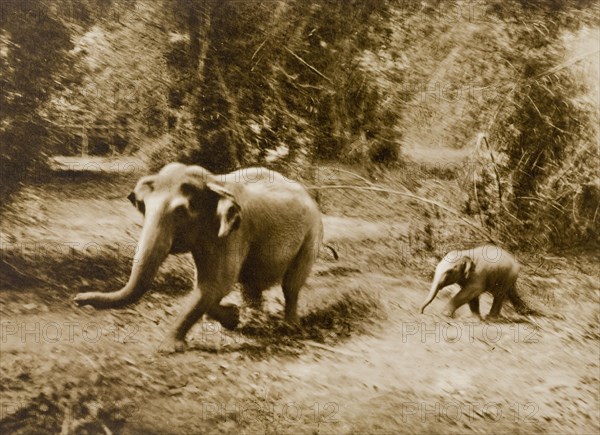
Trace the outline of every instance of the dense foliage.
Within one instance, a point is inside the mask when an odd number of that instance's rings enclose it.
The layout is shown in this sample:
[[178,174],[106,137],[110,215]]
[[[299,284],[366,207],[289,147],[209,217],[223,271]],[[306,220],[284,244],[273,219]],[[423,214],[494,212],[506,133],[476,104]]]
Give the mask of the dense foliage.
[[[177,115],[172,124],[176,133],[173,144],[177,154],[184,150],[184,159],[200,162],[213,169],[226,170],[244,163],[263,161],[271,153],[282,155],[291,161],[312,157],[329,159],[339,157],[347,152],[350,144],[357,140],[369,141],[373,151],[370,157],[376,160],[394,160],[398,155],[397,145],[392,141],[395,116],[380,105],[382,89],[378,88],[376,78],[359,63],[363,51],[380,45],[385,38],[384,18],[387,8],[385,0],[344,2],[238,2],[230,1],[184,2],[167,2],[171,12],[178,20],[176,28],[180,34],[170,45],[167,55],[172,76],[179,78],[170,90],[170,105]],[[162,161],[163,149],[157,160]]]
[[[497,47],[500,54],[512,67],[511,81],[498,103],[487,127],[491,146],[496,154],[495,160],[488,147],[486,168],[477,184],[483,194],[483,210],[478,203],[474,208],[486,215],[486,222],[500,231],[505,237],[521,244],[526,240],[538,247],[598,242],[600,191],[597,174],[598,150],[596,139],[598,134],[598,106],[583,97],[589,92],[587,79],[576,74],[577,69],[569,68],[572,62],[586,59],[569,59],[562,42],[563,31],[576,29],[581,22],[594,22],[596,10],[588,8],[591,2],[523,2],[517,1],[496,5],[495,14],[509,22],[508,44]],[[530,16],[530,21],[511,20],[506,16],[514,16]]]
[[39,159],[40,155],[47,148],[50,125],[39,109],[62,85],[60,78],[67,79],[66,75],[60,72],[67,70],[67,52],[72,46],[67,28],[59,21],[50,16],[42,3],[37,1],[8,1],[2,3],[0,13],[0,192],[0,198],[3,198],[21,182],[26,174]]

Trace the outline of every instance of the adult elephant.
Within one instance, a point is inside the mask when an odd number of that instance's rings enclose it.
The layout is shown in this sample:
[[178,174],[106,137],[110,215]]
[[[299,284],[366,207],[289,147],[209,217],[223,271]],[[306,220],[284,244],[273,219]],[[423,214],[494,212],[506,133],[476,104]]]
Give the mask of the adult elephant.
[[89,304],[98,307],[117,307],[136,302],[149,287],[162,263],[169,253],[191,252],[196,266],[195,288],[183,311],[161,345],[163,351],[176,351],[185,348],[185,337],[190,328],[206,313],[231,329],[236,327],[239,321],[238,307],[221,305],[220,300],[229,293],[237,282],[242,284],[244,298],[253,306],[260,306],[262,291],[281,282],[285,300],[285,321],[294,324],[298,323],[297,305],[299,292],[307,279],[320,248],[323,231],[320,210],[302,185],[266,168],[249,168],[222,175],[216,175],[199,166],[189,166],[179,163],[171,163],[162,168],[158,174],[141,178],[129,198],[145,217],[138,250],[135,256],[129,281],[121,290],[109,293],[95,292],[79,293],[74,300],[81,305]]

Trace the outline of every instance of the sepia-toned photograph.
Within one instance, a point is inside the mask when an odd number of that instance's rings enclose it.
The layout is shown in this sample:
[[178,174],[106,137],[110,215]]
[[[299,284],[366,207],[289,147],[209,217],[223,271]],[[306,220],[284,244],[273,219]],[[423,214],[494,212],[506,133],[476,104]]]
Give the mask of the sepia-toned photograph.
[[120,435],[125,434],[431,435],[436,434],[600,434],[600,1],[586,0],[0,0],[0,434]]

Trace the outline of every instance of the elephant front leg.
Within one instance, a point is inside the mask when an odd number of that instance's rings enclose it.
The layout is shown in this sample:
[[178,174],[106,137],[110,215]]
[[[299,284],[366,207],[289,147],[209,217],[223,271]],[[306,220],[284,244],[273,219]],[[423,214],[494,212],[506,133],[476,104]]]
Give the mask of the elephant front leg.
[[479,297],[476,297],[468,301],[469,307],[473,315],[478,316],[476,317],[481,318],[480,310]]
[[212,259],[210,263],[202,262],[207,260],[193,256],[197,266],[196,277],[197,282],[190,298],[186,303],[182,312],[172,328],[167,334],[159,350],[166,353],[185,349],[185,336],[191,328],[205,313],[215,318],[226,327],[235,327],[239,321],[239,315],[237,307],[228,306],[219,304],[223,297],[227,295],[235,283],[239,274],[239,256],[225,254],[238,251],[231,248],[223,248],[223,256]]
[[242,285],[242,296],[244,300],[244,303],[252,309],[258,311],[262,309],[263,300],[262,295],[263,289],[258,285],[252,282],[243,282]]
[[234,330],[238,325],[240,320],[240,316],[239,309],[236,305],[230,304],[218,304],[207,312],[207,313],[212,319],[216,320],[225,328],[230,330]]
[[159,348],[160,353],[169,353],[178,352],[184,350],[186,346],[185,339],[186,334],[197,321],[206,313],[213,310],[214,306],[218,305],[220,299],[216,298],[214,294],[209,291],[201,292],[197,287],[190,298],[185,304],[184,309],[164,339]]
[[474,299],[478,296],[476,291],[474,289],[467,287],[463,288],[456,294],[451,298],[443,312],[443,314],[451,318],[453,317],[456,310],[466,303]]

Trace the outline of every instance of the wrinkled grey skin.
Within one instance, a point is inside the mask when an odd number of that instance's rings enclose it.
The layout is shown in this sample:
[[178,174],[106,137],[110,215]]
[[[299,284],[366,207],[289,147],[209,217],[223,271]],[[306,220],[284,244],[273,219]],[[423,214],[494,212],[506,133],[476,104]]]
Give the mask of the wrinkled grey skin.
[[191,252],[196,266],[195,285],[190,299],[185,305],[183,311],[161,345],[161,351],[170,352],[185,348],[185,337],[190,328],[206,313],[232,330],[239,322],[238,307],[221,305],[219,301],[231,291],[235,283],[241,283],[245,300],[255,307],[260,307],[262,290],[281,283],[285,299],[285,320],[293,325],[298,323],[297,307],[298,295],[308,276],[320,248],[323,231],[320,211],[305,189],[299,183],[286,179],[280,174],[264,168],[249,168],[222,175],[215,175],[201,167],[172,163],[165,166],[158,174],[141,178],[129,198],[145,216],[138,251],[135,255],[130,280],[121,290],[109,293],[91,292],[77,294],[75,300],[78,304],[99,307],[119,307],[137,301],[150,286],[161,264],[169,253]]
[[450,251],[437,265],[430,291],[427,298],[420,308],[421,314],[433,300],[441,289],[452,284],[457,284],[462,288],[449,301],[443,313],[452,318],[455,311],[467,302],[473,314],[480,317],[479,304],[479,295],[486,291],[490,292],[493,296],[493,302],[488,318],[494,318],[499,316],[503,302],[508,298],[519,313],[526,314],[535,313],[524,302],[516,291],[516,283],[520,267],[511,254],[501,248],[491,245],[487,245],[461,251]]

